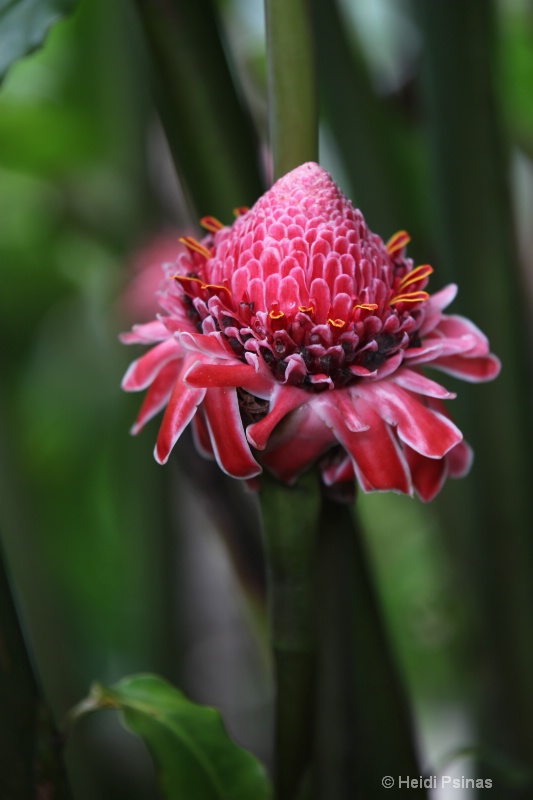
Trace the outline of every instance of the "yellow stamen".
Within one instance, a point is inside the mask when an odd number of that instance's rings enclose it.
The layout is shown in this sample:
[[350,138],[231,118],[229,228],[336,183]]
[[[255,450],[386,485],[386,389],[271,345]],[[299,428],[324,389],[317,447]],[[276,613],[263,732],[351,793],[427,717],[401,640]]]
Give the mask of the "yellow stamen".
[[192,237],[180,237],[179,242],[183,243],[188,249],[196,252],[203,256],[207,259],[211,258],[211,254],[209,250],[203,245]]
[[227,286],[221,285],[209,284],[205,283],[200,287],[204,290],[217,291],[226,291],[230,296],[231,298],[231,292]]
[[233,214],[237,217],[241,216],[245,214],[250,210],[249,207],[243,206],[233,209]]
[[411,241],[411,237],[409,235],[406,231],[398,231],[389,239],[386,245],[389,255],[393,255],[397,253],[401,250]]
[[[187,290],[187,288],[191,288],[190,284],[195,283],[200,284],[200,289],[202,285],[202,281],[198,278],[180,275],[175,275],[171,277],[176,281],[180,282],[185,290]],[[189,284],[189,287],[187,287],[187,281]]]
[[200,223],[204,228],[210,232],[215,233],[225,227],[219,220],[212,216],[205,216],[200,219]]
[[410,272],[406,274],[400,283],[400,288],[402,291],[408,286],[431,275],[434,271],[430,265],[421,265],[414,269]]
[[316,308],[312,305],[308,306],[298,306],[298,310],[303,313],[307,314],[314,313],[315,309]]
[[345,321],[339,318],[335,319],[328,318],[328,323],[332,326],[338,328],[342,328],[346,325]]
[[359,309],[370,310],[370,311],[374,310],[378,308],[377,304],[370,303],[368,304],[358,304],[354,306],[354,310]]
[[271,310],[269,313],[269,317],[274,320],[280,319],[285,316],[284,312],[281,310]]
[[400,294],[394,297],[389,301],[389,305],[397,304],[401,302],[412,303],[422,302],[429,299],[429,294],[424,291],[415,291],[415,292]]

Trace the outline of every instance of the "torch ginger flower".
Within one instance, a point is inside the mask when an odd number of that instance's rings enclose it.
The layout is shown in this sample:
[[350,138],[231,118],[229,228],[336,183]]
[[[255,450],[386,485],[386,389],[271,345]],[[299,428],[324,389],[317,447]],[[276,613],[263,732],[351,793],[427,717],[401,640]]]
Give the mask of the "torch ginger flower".
[[206,456],[215,457],[222,470],[237,478],[252,479],[266,468],[288,484],[317,461],[327,486],[356,478],[364,491],[389,490],[418,495],[427,502],[438,493],[447,475],[458,478],[468,472],[472,453],[441,402],[455,396],[420,371],[424,365],[473,382],[489,380],[499,374],[500,362],[490,353],[487,339],[470,320],[443,312],[457,294],[453,284],[430,296],[425,289],[433,269],[428,265],[416,266],[404,253],[410,236],[400,231],[386,244],[369,230],[363,218],[320,165],[308,162],[283,177],[249,210],[239,208],[237,220],[228,228],[212,217],[201,220],[209,234],[199,242],[189,236],[181,240],[187,249],[165,268],[167,276],[159,301],[166,313],[122,336],[124,342],[156,345],[130,366],[122,385],[127,392],[149,389],[132,432],[137,433],[152,416],[166,408],[155,449],[156,460],[164,464],[185,427],[192,422],[196,446]]

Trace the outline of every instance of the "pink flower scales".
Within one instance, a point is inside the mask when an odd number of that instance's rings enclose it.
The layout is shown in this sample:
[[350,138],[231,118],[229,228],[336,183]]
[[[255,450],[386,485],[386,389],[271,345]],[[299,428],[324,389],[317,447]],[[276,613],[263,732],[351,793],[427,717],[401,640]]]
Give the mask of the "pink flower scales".
[[266,468],[288,484],[317,461],[327,486],[356,478],[364,492],[392,490],[432,500],[447,476],[462,477],[471,466],[471,451],[441,402],[455,396],[420,371],[426,365],[474,383],[495,378],[501,368],[498,359],[490,353],[487,339],[473,323],[460,316],[442,313],[457,294],[453,284],[430,296],[426,291],[431,266],[416,266],[404,254],[410,236],[400,231],[386,244],[368,229],[360,210],[354,209],[327,172],[315,163],[306,163],[278,180],[250,210],[239,208],[236,221],[228,227],[209,217],[201,221],[210,233],[200,242],[188,236],[180,241],[186,246],[173,263],[165,264],[166,278],[159,299],[165,314],[121,337],[125,343],[155,344],[150,351],[131,364],[122,383],[127,392],[149,389],[132,432],[137,433],[150,418],[165,408],[155,450],[156,461],[165,464],[176,441],[191,421],[197,448],[235,478],[252,479]]

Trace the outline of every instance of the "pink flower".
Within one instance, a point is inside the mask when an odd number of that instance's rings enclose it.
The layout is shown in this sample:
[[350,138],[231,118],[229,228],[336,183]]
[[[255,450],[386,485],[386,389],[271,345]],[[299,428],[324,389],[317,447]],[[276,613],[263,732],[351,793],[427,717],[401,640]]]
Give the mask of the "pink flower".
[[153,318],[159,309],[157,293],[161,283],[161,264],[174,259],[178,253],[185,249],[180,245],[176,246],[176,233],[170,230],[161,233],[138,250],[127,266],[128,270],[132,276],[126,288],[119,297],[119,310],[129,323],[134,320],[148,321]]
[[149,389],[132,432],[137,433],[150,418],[165,407],[154,457],[163,464],[186,426],[192,422],[196,444],[203,455],[215,457],[223,471],[237,478],[252,479],[266,468],[288,483],[318,461],[326,485],[357,479],[363,491],[392,490],[431,499],[438,493],[447,475],[458,477],[468,472],[472,454],[441,401],[455,396],[420,371],[426,365],[472,382],[494,379],[501,367],[497,358],[490,354],[487,339],[472,322],[462,317],[442,313],[455,297],[457,286],[451,285],[431,296],[425,291],[432,269],[428,264],[415,267],[404,251],[410,237],[402,231],[386,244],[369,230],[360,211],[353,208],[326,172],[315,163],[307,163],[283,177],[249,210],[243,209],[230,228],[209,217],[201,221],[210,233],[200,242],[188,237],[181,240],[188,250],[165,268],[167,276],[159,299],[165,314],[123,336],[123,342],[156,345],[129,367],[122,386],[129,391]]

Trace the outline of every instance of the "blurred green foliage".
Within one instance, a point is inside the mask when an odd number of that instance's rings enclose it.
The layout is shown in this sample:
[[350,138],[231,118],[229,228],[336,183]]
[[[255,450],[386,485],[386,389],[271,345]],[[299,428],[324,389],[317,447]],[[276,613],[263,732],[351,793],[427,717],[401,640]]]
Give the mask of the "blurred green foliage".
[[[212,594],[209,570],[192,597],[177,579],[181,555],[178,530],[199,525],[190,510],[194,491],[171,465],[162,471],[150,457],[157,421],[135,441],[126,436],[138,402],[121,394],[118,383],[132,355],[118,344],[117,334],[134,321],[121,298],[131,279],[133,255],[169,225],[175,231],[191,226],[152,99],[153,67],[133,3],[80,0],[74,14],[53,28],[43,49],[11,67],[0,92],[0,516],[6,549],[46,693],[58,717],[84,694],[93,678],[110,683],[131,671],[150,670],[187,681],[189,651],[203,644],[183,632],[184,619],[196,606],[230,602]],[[401,227],[417,235],[412,248],[418,259],[434,261],[436,286],[454,275],[450,259],[439,275],[440,232],[439,187],[432,176],[427,112],[420,99],[424,34],[410,4],[366,0],[354,15],[349,2],[338,3],[332,16],[327,2],[316,2],[318,64],[322,82],[321,161],[366,213],[373,228],[385,238]],[[469,648],[477,602],[464,589],[476,559],[464,560],[465,537],[482,549],[483,529],[475,533],[477,501],[468,479],[461,485],[446,485],[439,502],[427,508],[406,498],[376,495],[360,498],[361,514],[387,621],[418,715],[429,760],[476,740],[473,698],[483,703],[477,683],[483,667]],[[518,220],[531,220],[533,189],[533,112],[530,98],[533,67],[533,14],[530,2],[516,0],[497,7],[494,72],[506,146],[526,168],[512,188]],[[68,755],[77,799],[141,798],[149,791],[151,776],[134,743],[129,745],[110,722],[93,722],[76,734]],[[227,0],[218,7],[255,125],[263,155],[266,151],[264,54],[259,37],[261,5]],[[514,278],[530,314],[533,294],[529,229],[517,225],[522,271]],[[462,423],[483,400],[483,389],[462,386],[451,410]],[[271,687],[259,669],[249,704],[257,711]],[[261,660],[264,646],[246,610],[238,624],[252,629],[254,656]],[[202,699],[217,703],[221,689],[207,681]],[[475,285],[481,309],[490,291],[478,279]],[[497,309],[490,305],[488,327],[501,325]],[[488,408],[488,415],[514,414],[514,407]],[[237,607],[246,606],[238,588],[228,590]],[[194,177],[188,172],[185,193],[194,194]],[[516,345],[525,350],[531,327]],[[514,575],[501,574],[501,592]],[[254,749],[266,748],[267,729]],[[228,187],[217,186],[217,204]],[[498,464],[489,465],[497,486]],[[194,137],[196,118],[187,118]],[[259,170],[245,187],[260,181]],[[181,125],[179,108],[172,125]],[[243,674],[235,671],[235,688]]]

